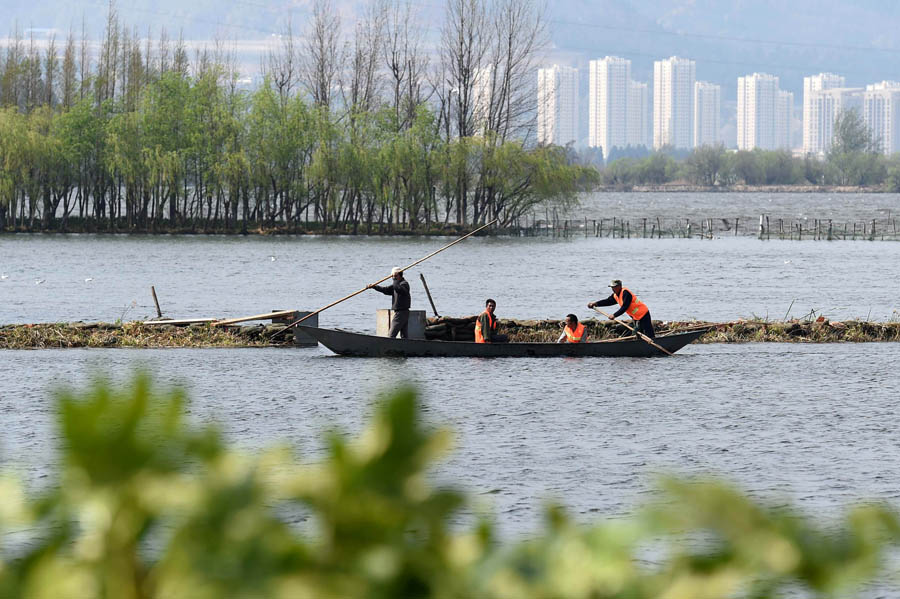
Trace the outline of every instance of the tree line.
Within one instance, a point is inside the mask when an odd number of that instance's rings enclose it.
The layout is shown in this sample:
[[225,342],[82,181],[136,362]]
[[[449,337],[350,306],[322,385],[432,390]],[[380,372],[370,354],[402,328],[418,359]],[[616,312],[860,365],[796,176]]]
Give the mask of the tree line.
[[[651,153],[641,148],[613,149],[610,153],[611,160],[601,173],[601,182],[605,185],[625,188],[641,184],[659,185],[681,180],[700,186],[713,187],[740,184],[755,186],[762,185],[809,185],[880,186],[890,191],[900,192],[900,155],[886,156],[880,151],[880,142],[871,135],[859,113],[854,108],[839,114],[835,122],[832,146],[823,159],[813,156],[795,157],[790,150],[775,150],[729,151],[722,145],[699,147],[690,152],[665,148]],[[615,154],[627,157],[612,160]]]
[[191,52],[182,38],[170,39],[164,30],[154,41],[123,25],[111,4],[102,37],[93,45],[84,29],[59,44],[54,36],[44,45],[15,31],[0,58],[0,230],[174,231],[179,230],[238,231],[265,229],[365,232],[468,226],[496,219],[506,227],[548,200],[564,205],[575,201],[575,193],[596,181],[596,170],[568,162],[565,148],[535,146],[531,141],[535,116],[532,104],[536,59],[547,39],[543,15],[535,2],[512,0],[448,0],[438,48],[426,48],[415,6],[398,0],[372,0],[350,32],[330,0],[315,0],[310,20],[297,32],[290,21],[262,63],[263,82],[250,91],[240,85],[235,52],[222,43]]

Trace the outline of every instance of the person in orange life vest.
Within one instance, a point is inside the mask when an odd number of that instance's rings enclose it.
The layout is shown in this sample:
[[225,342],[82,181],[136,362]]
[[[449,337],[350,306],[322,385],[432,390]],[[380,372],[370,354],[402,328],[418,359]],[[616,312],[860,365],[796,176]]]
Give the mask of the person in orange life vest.
[[578,322],[577,316],[573,314],[568,314],[566,317],[566,325],[562,333],[558,339],[557,343],[567,342],[572,343],[583,343],[587,341],[587,332],[584,324]]
[[613,293],[608,298],[589,303],[587,307],[592,308],[596,306],[608,306],[617,304],[621,307],[609,318],[616,318],[624,313],[628,314],[637,325],[637,329],[649,338],[654,338],[655,334],[649,310],[646,305],[642,302],[629,290],[623,287],[620,279],[613,279],[609,285]]
[[496,302],[492,299],[486,299],[485,310],[476,320],[475,331],[475,343],[501,343],[508,342],[508,335],[497,334],[498,320],[494,315],[496,307]]

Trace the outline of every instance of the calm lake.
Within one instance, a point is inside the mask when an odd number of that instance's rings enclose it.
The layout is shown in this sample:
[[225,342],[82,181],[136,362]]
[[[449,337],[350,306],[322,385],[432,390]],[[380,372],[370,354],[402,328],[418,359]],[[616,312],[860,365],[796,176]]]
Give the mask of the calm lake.
[[[504,534],[517,536],[536,529],[545,499],[561,499],[583,521],[624,513],[652,496],[653,477],[660,472],[717,474],[772,502],[791,501],[825,516],[837,516],[846,505],[861,499],[897,500],[900,495],[900,440],[896,432],[900,344],[817,344],[690,345],[672,359],[365,360],[334,357],[324,349],[162,350],[61,350],[0,352],[0,408],[4,423],[0,451],[4,466],[21,469],[29,483],[44,484],[56,443],[51,392],[58,384],[82,385],[98,372],[121,381],[138,366],[150,370],[163,385],[182,383],[192,391],[191,417],[199,422],[219,421],[232,441],[251,450],[286,440],[311,460],[321,454],[320,431],[332,425],[356,433],[367,417],[373,397],[406,381],[421,388],[428,421],[456,431],[456,449],[435,471],[435,480],[457,482],[492,506]],[[732,319],[754,315],[778,319],[821,310],[828,318],[886,320],[898,317],[900,242],[782,242],[730,237],[718,239],[469,239],[409,272],[415,309],[428,306],[418,274],[424,272],[440,313],[458,316],[479,313],[486,297],[497,299],[500,318],[562,318],[568,311],[589,317],[585,304],[608,294],[607,280],[619,277],[647,303],[655,319]],[[155,285],[164,314],[173,317],[241,316],[276,309],[314,309],[354,291],[450,241],[436,238],[6,236],[0,243],[0,323],[133,319],[155,316],[149,285]],[[388,306],[387,297],[368,291],[320,315],[322,325],[373,332],[375,309]]]

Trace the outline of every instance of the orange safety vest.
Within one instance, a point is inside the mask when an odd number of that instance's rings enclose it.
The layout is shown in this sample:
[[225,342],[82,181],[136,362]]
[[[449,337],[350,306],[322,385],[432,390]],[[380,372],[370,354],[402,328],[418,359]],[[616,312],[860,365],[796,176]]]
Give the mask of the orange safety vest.
[[626,312],[633,320],[639,320],[648,313],[648,309],[646,305],[639,300],[633,292],[624,287],[622,287],[619,295],[613,294],[615,299],[621,308],[623,301],[622,297],[625,291],[629,291],[632,297],[631,302]]
[[583,323],[579,323],[574,332],[567,324],[564,330],[565,334],[567,338],[567,342],[572,343],[580,343],[583,337],[585,329],[585,325]]
[[[475,343],[486,343],[485,339],[482,333],[482,329],[481,322],[480,318],[476,320],[475,329]],[[489,328],[493,331],[497,331],[498,322],[491,315],[486,309],[483,314],[487,314],[489,323]]]

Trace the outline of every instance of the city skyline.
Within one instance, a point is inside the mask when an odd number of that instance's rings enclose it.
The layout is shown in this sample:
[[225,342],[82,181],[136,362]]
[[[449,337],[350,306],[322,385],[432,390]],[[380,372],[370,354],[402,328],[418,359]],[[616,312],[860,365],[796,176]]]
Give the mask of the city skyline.
[[[856,110],[870,132],[873,148],[885,154],[900,152],[900,81],[884,80],[861,87],[845,87],[844,76],[826,72],[805,76],[799,110],[793,92],[781,88],[781,78],[767,73],[751,73],[737,78],[736,102],[722,104],[722,85],[696,79],[697,61],[675,56],[654,61],[654,77],[648,82],[635,81],[631,76],[631,60],[616,56],[589,60],[587,94],[588,130],[582,128],[573,145],[601,149],[606,159],[614,148],[640,147],[658,149],[665,146],[682,149],[721,144],[734,149],[785,149],[797,154],[825,155],[831,145],[834,121],[842,110]],[[729,143],[723,133],[733,123],[736,138]],[[577,80],[582,78],[582,70],[569,66],[567,72]],[[652,127],[652,134],[642,135],[644,123]],[[643,104],[652,105],[652,110],[642,110]]]

